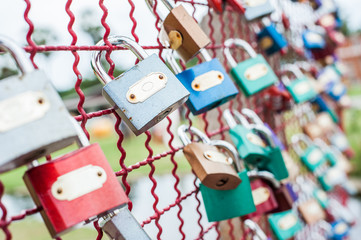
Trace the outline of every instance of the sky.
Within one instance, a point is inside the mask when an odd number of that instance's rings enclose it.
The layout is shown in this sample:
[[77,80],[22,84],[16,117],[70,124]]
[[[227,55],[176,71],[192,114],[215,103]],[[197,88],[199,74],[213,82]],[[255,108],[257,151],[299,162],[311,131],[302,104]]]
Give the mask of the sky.
[[[69,18],[65,11],[66,0],[49,1],[47,0],[31,0],[32,6],[29,15],[29,17],[34,24],[35,28],[49,28],[57,37],[57,39],[49,42],[48,45],[69,45],[72,39],[67,30],[67,26],[69,22]],[[51,79],[58,90],[66,90],[74,86],[76,80],[76,76],[72,70],[74,59],[73,55],[68,51],[53,52],[49,59],[41,55],[36,55],[35,60],[40,69],[44,70]],[[0,9],[0,33],[12,38],[18,43],[22,45],[26,45],[26,35],[28,27],[23,16],[26,6],[24,1],[16,0],[9,1],[1,0],[5,2]],[[106,20],[111,28],[111,35],[123,35],[131,37],[131,28],[133,25],[129,17],[130,6],[127,0],[105,0],[104,3],[109,10],[109,14]],[[140,43],[146,45],[156,45],[157,33],[155,27],[155,19],[147,7],[144,0],[137,0],[132,2],[137,6],[133,16],[137,19],[137,26],[135,31],[140,39]],[[76,18],[73,28],[78,36],[77,45],[91,45],[92,41],[88,34],[83,33],[80,27],[81,19],[81,15],[84,9],[90,9],[94,11],[94,22],[99,24],[103,13],[98,5],[98,1],[78,0],[72,3],[71,8]],[[347,20],[352,30],[361,29],[361,14],[359,14],[361,7],[361,0],[336,0],[340,7],[342,16]],[[79,51],[80,58],[79,69],[84,78],[94,77],[90,67],[91,52]],[[133,65],[135,58],[129,51],[120,51],[112,54],[115,62],[125,68],[129,68]],[[200,20],[203,14],[205,14],[207,9],[201,6],[196,12],[196,19]],[[0,56],[0,65],[4,64],[8,64],[8,59]],[[191,12],[192,8],[186,4],[187,11]]]

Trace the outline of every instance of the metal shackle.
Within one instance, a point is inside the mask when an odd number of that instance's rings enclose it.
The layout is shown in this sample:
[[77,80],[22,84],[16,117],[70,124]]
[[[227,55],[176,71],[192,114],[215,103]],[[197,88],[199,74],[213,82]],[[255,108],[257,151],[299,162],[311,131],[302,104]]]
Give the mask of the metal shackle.
[[[257,240],[266,240],[268,239],[266,235],[263,231],[258,224],[253,221],[249,219],[246,219],[244,222],[245,226],[249,228],[257,238]],[[252,238],[255,239],[256,239],[256,238]]]
[[211,141],[205,133],[194,127],[190,127],[186,125],[180,125],[178,129],[178,135],[180,139],[184,145],[185,146],[191,143],[192,142],[190,138],[189,139],[186,133],[190,131],[189,130],[196,136],[204,143],[210,143]]
[[312,140],[306,135],[302,133],[298,133],[300,134],[296,134],[291,137],[291,141],[293,148],[298,155],[301,156],[303,153],[304,152],[299,144],[300,141],[304,142],[306,145],[307,146],[311,146],[312,144]]
[[182,70],[178,63],[177,62],[173,54],[171,53],[173,52],[168,52],[165,57],[166,59],[166,61],[169,65],[172,70],[173,70],[174,74],[178,74],[182,72]]
[[273,174],[267,171],[265,171],[251,170],[247,172],[247,175],[250,179],[255,178],[260,178],[265,180],[271,183],[273,187],[273,188],[277,189],[281,186],[279,181],[277,180]]
[[233,68],[237,66],[237,63],[230,52],[230,48],[233,44],[234,45],[238,47],[241,47],[248,53],[251,58],[253,58],[257,57],[257,53],[255,51],[247,41],[237,38],[238,39],[229,38],[231,39],[227,39],[224,43],[225,47],[224,47],[223,51],[227,60],[231,66]]
[[227,109],[223,111],[223,116],[227,123],[230,128],[232,128],[239,124],[237,124],[236,119],[238,120],[240,124],[247,128],[251,128],[251,126],[245,117],[240,113],[236,110],[232,109],[233,115],[229,109]]
[[[145,0],[146,3],[149,9],[155,16],[156,18],[157,16],[153,10],[155,4],[155,0]],[[167,0],[161,0],[167,9],[170,11],[174,8],[172,4]],[[163,20],[166,18],[163,15],[159,14],[158,14],[160,19]],[[156,1],[159,2],[159,0]]]
[[253,122],[258,125],[263,126],[264,124],[264,123],[258,115],[252,110],[247,108],[243,108],[241,111],[241,113],[251,119],[252,119]]
[[271,132],[265,125],[261,125],[251,124],[251,129],[264,137],[267,141],[269,145],[273,148],[277,147],[272,137],[272,133]]
[[[297,79],[304,77],[304,75],[300,69],[299,67],[294,64],[291,64],[287,63],[289,64],[284,64],[281,66],[281,70],[283,73],[287,72],[291,72]],[[282,78],[282,82],[286,85],[289,85],[291,81],[287,75],[283,74]]]
[[12,56],[20,70],[23,76],[24,75],[34,71],[35,69],[32,64],[30,60],[26,56],[26,54],[24,50],[19,46],[11,39],[5,36],[1,35],[0,36],[0,50],[2,50],[6,52],[9,52]]
[[[148,57],[149,56],[146,52],[138,43],[131,39],[127,37],[123,36],[111,36],[107,38],[109,39],[108,40],[112,45],[117,46],[121,46],[126,48],[132,51],[137,58],[141,61]],[[101,59],[103,51],[99,51],[94,51],[92,55],[91,64],[92,67],[95,74],[99,80],[105,84],[106,84],[112,81],[110,77],[101,65]],[[102,40],[95,45],[98,46],[106,46],[105,42]]]
[[236,168],[237,172],[241,172],[241,167],[238,153],[234,146],[228,142],[223,140],[211,140],[209,144],[225,150],[231,157]]

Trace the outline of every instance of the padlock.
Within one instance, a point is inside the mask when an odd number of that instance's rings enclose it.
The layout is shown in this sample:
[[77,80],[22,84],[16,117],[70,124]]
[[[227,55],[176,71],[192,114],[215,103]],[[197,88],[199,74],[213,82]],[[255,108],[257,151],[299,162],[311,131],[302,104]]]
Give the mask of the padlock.
[[336,21],[334,15],[330,13],[322,16],[315,22],[326,30],[329,31],[334,29],[336,25]]
[[[319,113],[319,115],[329,115],[327,118],[331,119],[332,127],[334,124],[339,122],[339,119],[336,113],[326,102],[323,98],[322,96],[318,95],[312,100],[311,99],[311,103],[316,106],[317,110]],[[316,120],[320,126],[324,129],[326,128],[326,126],[325,127],[323,123],[322,125],[318,119],[317,121],[318,116],[316,119]],[[321,120],[326,122],[327,121],[326,117],[322,117]],[[330,126],[330,124],[326,125],[328,126]]]
[[254,204],[256,207],[256,211],[247,215],[242,218],[246,219],[251,218],[265,214],[271,212],[279,207],[277,200],[274,194],[274,189],[279,188],[280,184],[274,177],[272,173],[265,171],[252,170],[247,172],[247,174],[251,182],[252,193]]
[[309,2],[313,9],[315,9],[315,10],[320,8],[322,5],[322,0],[310,0]]
[[[135,41],[123,36],[113,36],[108,38],[109,42],[113,45],[126,47],[134,53],[140,61],[137,65],[126,71],[113,80],[110,77],[101,66],[101,57],[102,51],[93,52],[91,64],[95,74],[101,82],[105,84],[103,88],[103,95],[110,104],[114,107],[116,112],[134,133],[138,135],[144,132],[159,122],[180,106],[187,100],[189,93],[174,75],[155,53],[149,56]],[[101,40],[96,46],[102,46],[106,44]]]
[[303,126],[303,130],[305,134],[313,140],[323,137],[324,133],[321,126],[318,125],[317,122],[308,122]]
[[[225,47],[224,49],[224,53],[228,61],[232,68],[230,72],[231,75],[242,90],[244,94],[248,97],[270,86],[279,80],[270,66],[261,54],[257,54],[253,48],[245,41],[241,39],[229,39],[224,42]],[[232,56],[229,48],[233,45],[243,48],[250,56],[250,58],[244,61],[237,64],[237,63]]]
[[[186,125],[179,126],[178,133],[182,142],[187,145],[184,148],[184,154],[198,177],[202,182],[199,187],[201,192],[207,215],[208,220],[209,222],[225,220],[245,215],[256,211],[252,195],[250,183],[246,170],[241,170],[237,152],[233,146],[227,142],[219,140],[210,141],[207,136],[192,126],[191,129],[192,133],[203,141],[203,145],[207,147],[203,151],[201,150],[202,146],[198,143],[194,142],[192,144],[185,134],[188,129]],[[237,169],[238,173],[236,171],[237,181],[238,183],[235,188],[228,187],[235,176],[227,173],[228,169],[231,165],[225,162],[224,155],[216,148],[218,147],[226,151],[230,155]],[[205,172],[213,174],[213,178],[207,182],[203,179],[202,181],[200,171],[204,176]],[[211,160],[210,156],[217,156]],[[197,165],[200,167],[193,167]]]
[[331,232],[330,236],[328,236],[329,239],[334,240],[343,240],[348,239],[350,232],[350,228],[346,222],[342,220],[338,220],[336,221],[331,223]]
[[285,164],[288,171],[289,175],[288,179],[292,181],[293,180],[298,176],[300,172],[300,168],[298,164],[296,164],[296,163],[290,155],[288,151],[286,149],[282,151],[282,156]]
[[319,83],[323,92],[330,83],[335,82],[341,81],[340,75],[338,73],[332,66],[327,66],[320,70],[317,77],[317,82],[319,82]]
[[78,143],[81,148],[75,151],[66,154],[56,159],[31,168],[26,171],[23,178],[28,189],[37,207],[41,208],[40,212],[50,233],[53,238],[57,237],[71,230],[77,226],[86,222],[89,222],[105,215],[127,204],[129,200],[114,174],[98,143],[90,145],[84,133],[80,134]]
[[337,81],[338,82],[333,82],[326,88],[325,93],[332,99],[337,102],[338,101],[344,96],[347,94],[347,89],[345,85],[341,82]]
[[280,51],[287,46],[287,42],[283,35],[277,31],[274,24],[268,24],[258,33],[257,34],[257,38],[259,45],[262,49],[264,51],[268,54],[266,55],[271,55],[275,53]]
[[245,14],[245,10],[242,4],[239,0],[207,0],[209,7],[213,8],[216,12],[221,13],[224,11],[225,11],[226,6],[226,2],[227,3],[237,12],[241,14]]
[[43,157],[74,143],[77,139],[77,134],[70,120],[70,115],[67,110],[59,95],[43,71],[34,69],[30,60],[25,56],[25,52],[10,39],[4,36],[0,36],[0,50],[10,53],[15,60],[22,74],[21,76],[11,76],[0,81],[0,155],[0,173],[8,171],[28,163],[36,159]]
[[292,189],[291,187],[291,190],[287,184],[279,184],[281,185],[277,188],[274,188],[274,194],[276,198],[277,204],[278,202],[278,207],[270,212],[274,213],[286,211],[292,209],[294,201],[296,201],[294,199],[295,195],[290,194],[292,193],[295,194]]
[[315,188],[313,192],[313,197],[316,199],[323,209],[327,209],[329,205],[329,199],[326,192],[323,190],[319,188]]
[[[227,190],[234,189],[242,182],[236,171],[232,166],[232,163],[238,164],[237,160],[228,157],[217,148],[219,141],[211,140],[203,133],[199,130],[193,127],[190,128],[185,125],[181,125],[178,129],[178,135],[185,146],[183,152],[197,177],[199,178],[203,185],[216,190]],[[187,137],[186,132],[190,130],[195,136],[198,136],[203,142],[193,142]],[[232,150],[234,149],[228,142],[221,141],[222,144],[229,146]]]
[[212,59],[206,50],[202,50],[201,54],[206,61],[182,72],[173,56],[169,54],[167,57],[168,62],[176,74],[176,76],[184,86],[190,93],[189,99],[186,103],[193,115],[197,115],[203,113],[219,106],[234,98],[238,94],[238,90],[217,58]]
[[334,132],[330,135],[328,139],[331,144],[332,145],[333,145],[342,152],[343,152],[349,149],[350,147],[349,141],[348,140],[346,136],[339,127],[336,127],[337,130],[334,129]]
[[[174,7],[170,4],[168,0],[161,0],[169,11],[166,17],[161,16],[162,23],[162,29],[165,33],[165,38],[169,44],[172,49],[176,50],[182,59],[186,62],[194,57],[204,48],[212,42],[191,15],[187,12],[185,8],[181,5]],[[153,13],[154,0],[145,0],[151,12]]]
[[351,173],[351,172],[353,168],[349,160],[345,157],[341,151],[334,146],[331,146],[331,151],[334,156],[336,156],[337,160],[336,166],[347,174]]
[[[245,227],[250,229],[252,234],[252,239],[255,240],[268,240],[267,236],[266,235],[261,228],[257,223],[249,219],[247,219],[244,221],[244,225]],[[246,239],[248,239],[247,237]]]
[[105,216],[99,221],[99,225],[102,229],[109,237],[112,240],[130,240],[134,239],[141,240],[151,240],[151,239],[144,230],[131,213],[126,206],[118,209],[111,213]]
[[270,0],[247,0],[245,1],[244,2],[244,6],[246,9],[245,13],[245,17],[247,21],[253,21],[261,18],[271,14],[274,10],[274,8]]
[[283,64],[282,67],[283,72],[290,72],[296,76],[296,79],[292,81],[285,75],[283,75],[281,79],[292,96],[295,102],[299,104],[299,103],[303,103],[312,99],[316,97],[317,93],[313,87],[313,86],[310,80],[304,75],[303,74],[297,66],[293,64]]
[[324,220],[325,220],[326,216],[325,212],[317,201],[316,199],[312,198],[308,200],[299,204],[298,209],[302,217],[306,223],[307,224],[311,225],[314,224],[319,221]]
[[[309,170],[309,171],[314,172],[317,168],[326,163],[326,158],[321,149],[310,140],[306,135],[302,134],[297,134],[292,136],[291,140],[293,148],[302,161]],[[302,149],[299,143],[301,141],[306,145],[306,149]]]
[[296,233],[300,231],[302,227],[301,223],[297,215],[291,210],[287,210],[287,211],[280,212],[268,215],[268,221],[272,230],[272,231],[278,240],[286,240],[291,238],[296,235]]
[[314,139],[314,143],[319,147],[320,147],[322,151],[323,151],[327,161],[330,166],[332,167],[336,165],[338,161],[337,156],[332,150],[330,146],[324,141],[320,138],[316,138],[318,139]]
[[346,39],[347,39],[343,33],[339,31],[333,30],[329,31],[327,33],[328,38],[332,41],[332,43],[338,47],[344,45],[346,43]]
[[313,30],[306,29],[302,34],[302,38],[304,45],[305,48],[308,49],[322,49],[326,47],[326,42],[323,35],[320,32]]

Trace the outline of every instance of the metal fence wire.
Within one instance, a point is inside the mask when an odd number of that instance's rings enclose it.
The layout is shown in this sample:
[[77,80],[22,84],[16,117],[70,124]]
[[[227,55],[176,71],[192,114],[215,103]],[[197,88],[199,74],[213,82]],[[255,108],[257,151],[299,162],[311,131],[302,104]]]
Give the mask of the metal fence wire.
[[[140,160],[134,165],[126,165],[128,157],[127,150],[124,146],[125,136],[121,129],[121,120],[112,107],[93,112],[86,112],[83,105],[88,101],[81,87],[84,75],[79,69],[79,61],[89,61],[90,59],[81,57],[81,52],[105,50],[107,52],[105,58],[109,65],[108,75],[114,78],[114,70],[117,62],[112,60],[112,54],[125,49],[112,46],[108,39],[109,35],[118,35],[107,23],[107,17],[114,9],[107,7],[107,2],[100,0],[97,4],[102,15],[100,19],[92,19],[92,21],[100,21],[104,34],[101,36],[106,46],[84,45],[78,45],[82,40],[74,29],[74,25],[80,17],[73,14],[73,0],[66,0],[65,9],[57,9],[57,11],[65,11],[69,19],[67,30],[72,42],[59,45],[37,45],[33,39],[33,33],[37,27],[31,19],[32,9],[42,2],[32,0],[24,0],[26,7],[23,17],[27,25],[26,44],[25,49],[35,68],[37,68],[36,55],[42,52],[64,52],[74,56],[72,69],[65,69],[74,73],[75,84],[74,88],[79,97],[77,108],[79,114],[75,117],[88,137],[87,124],[90,119],[112,114],[116,120],[114,129],[119,138],[114,144],[121,154],[119,161],[119,170],[114,172],[124,187],[126,194],[132,198],[132,188],[128,180],[129,176],[137,169],[148,166],[150,170],[148,176],[150,183],[149,189],[145,190],[152,200],[146,203],[152,210],[147,218],[137,219],[153,239],[246,239],[250,232],[244,228],[243,223],[240,219],[236,219],[220,222],[208,223],[201,197],[199,192],[197,179],[194,175],[192,187],[180,185],[181,177],[178,172],[178,164],[175,155],[183,149],[176,140],[177,135],[173,130],[178,128],[169,116],[164,120],[165,124],[162,132],[169,139],[167,149],[160,153],[154,152],[150,143],[155,140],[150,130],[144,133],[144,146],[136,146],[140,148],[146,148],[148,153],[147,159]],[[245,107],[252,109],[266,122],[271,126],[287,146],[290,134],[300,132],[305,119],[304,115],[308,110],[296,105],[292,111],[278,112],[272,110],[272,104],[276,104],[269,100],[263,92],[247,98],[239,93],[235,99],[224,105],[197,117],[192,116],[189,109],[185,108],[185,120],[187,125],[191,126],[197,123],[208,136],[213,139],[229,139],[228,132],[229,128],[222,117],[223,110],[227,108],[240,110]],[[229,72],[230,67],[223,55],[224,41],[229,38],[240,38],[245,40],[261,52],[257,45],[256,36],[253,25],[248,23],[229,6],[221,15],[213,12],[206,1],[179,0],[174,2],[183,4],[191,15],[197,17],[202,27],[208,35],[212,42],[207,48],[213,58],[218,57]],[[143,20],[134,16],[138,8],[146,9],[144,1],[122,0],[121,4],[123,9],[129,9],[129,22],[119,24],[132,24],[131,29],[127,36],[131,37],[142,46],[145,50],[157,52],[160,58],[164,60],[165,53],[170,50],[165,49],[158,39],[152,39],[137,31],[137,27]],[[20,215],[8,216],[6,205],[2,200],[0,206],[2,212],[0,226],[6,239],[12,239],[12,234],[9,227],[12,223],[38,213],[40,209],[36,208],[24,210]],[[280,62],[301,58],[295,54],[281,56],[278,52],[271,57],[264,56],[273,68],[276,73],[280,70]],[[154,164],[157,161],[170,161],[174,167],[168,171],[172,178],[164,180],[155,174],[156,168]],[[147,24],[160,32],[159,24],[160,20],[157,9],[162,2],[157,0],[154,6],[155,21]],[[268,236],[272,236],[266,217],[262,216],[256,220]],[[234,55],[237,61],[241,61],[249,57],[243,51],[234,49]],[[275,1],[278,9],[283,9],[286,14],[288,8],[293,7],[293,3],[281,4],[287,1]],[[176,215],[178,221],[171,224],[163,220],[164,216],[171,213]],[[172,183],[171,187],[165,191],[158,191],[160,181],[167,181]],[[97,239],[106,238],[96,221],[93,226],[97,232]],[[4,195],[5,186],[0,182],[0,197]],[[127,207],[131,210],[135,207],[131,201]],[[168,203],[161,200],[168,199],[170,194],[173,198]],[[185,205],[186,201],[192,201],[196,204]],[[193,212],[195,217],[191,217],[185,212]],[[185,69],[185,63],[181,62],[183,69]],[[203,62],[198,56],[198,63]],[[159,43],[154,45],[149,44],[155,42]]]

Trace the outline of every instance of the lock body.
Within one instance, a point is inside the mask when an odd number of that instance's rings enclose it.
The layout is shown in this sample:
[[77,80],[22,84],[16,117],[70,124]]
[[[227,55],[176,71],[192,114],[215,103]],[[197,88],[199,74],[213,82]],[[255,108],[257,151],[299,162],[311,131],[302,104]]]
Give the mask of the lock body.
[[54,152],[72,144],[77,138],[77,134],[73,124],[70,120],[70,116],[60,97],[49,80],[48,80],[43,71],[35,70],[21,77],[15,76],[4,79],[0,81],[0,112],[2,112],[0,119],[0,173],[8,171]]
[[292,238],[296,233],[302,229],[302,226],[299,219],[296,214],[294,214],[292,210],[287,210],[289,211],[285,211],[277,213],[272,214],[268,216],[268,220],[271,228],[275,236],[276,236],[278,240],[286,240]]
[[273,25],[269,25],[271,26],[267,26],[261,30],[262,31],[257,34],[257,37],[259,44],[264,51],[269,55],[271,55],[275,53],[280,51],[282,49],[287,46],[287,42],[285,38],[279,33]]
[[103,95],[107,100],[115,109],[117,113],[136,135],[141,134],[162,120],[169,114],[175,110],[187,100],[189,93],[168,68],[158,57],[155,53],[139,62],[137,65],[125,72],[120,76],[107,84],[103,88]]
[[282,153],[280,149],[281,148],[268,146],[264,149],[268,157],[268,160],[266,160],[258,162],[257,167],[261,170],[265,170],[271,172],[277,180],[280,180],[285,179],[289,177],[289,174],[285,163],[283,157]]
[[281,184],[279,188],[275,189],[274,188],[274,193],[278,206],[275,210],[272,211],[273,213],[286,211],[292,209],[293,204],[294,202],[293,197],[290,193],[290,191],[286,184]]
[[274,9],[270,1],[268,0],[248,0],[250,1],[245,1],[245,9],[246,7],[245,17],[247,21],[253,21],[268,15],[272,13],[274,10]]
[[313,198],[311,199],[310,199],[305,202],[299,204],[298,209],[302,217],[307,224],[311,225],[321,220],[325,220],[326,216],[325,212],[324,211],[317,201]]
[[321,49],[325,48],[326,44],[326,43],[322,35],[317,32],[309,30],[305,30],[302,35],[303,42],[306,49]]
[[248,97],[268,87],[278,81],[277,77],[270,66],[267,62],[262,55],[258,54],[255,58],[251,58],[237,64],[237,66],[231,69],[231,75],[247,97]]
[[317,122],[310,122],[303,126],[303,129],[306,135],[308,136],[313,140],[314,140],[318,138],[322,138],[323,134],[324,134],[322,129],[321,126],[318,125]]
[[316,199],[323,209],[327,209],[329,205],[329,199],[325,191],[321,190],[323,189],[316,188],[313,192],[313,197]]
[[332,223],[331,224],[331,236],[329,236],[329,239],[336,240],[344,240],[349,238],[350,230],[350,228],[347,223],[342,220],[338,220]]
[[312,99],[316,97],[317,93],[314,89],[311,81],[306,77],[302,77],[295,80],[286,86],[287,90],[289,91],[293,98],[296,103],[303,103]]
[[344,96],[346,95],[347,91],[346,86],[341,82],[332,82],[330,86],[327,88],[325,92],[330,96],[333,100],[338,101]]
[[349,144],[348,140],[344,134],[340,132],[336,132],[331,136],[329,140],[331,144],[338,148],[341,152],[343,152],[349,149]]
[[176,31],[180,33],[182,38],[182,44],[176,49],[178,53],[184,61],[188,61],[192,58],[199,53],[200,50],[204,48],[211,43],[210,39],[208,37],[193,18],[188,13],[182,5],[179,5],[171,10],[167,17],[164,19],[163,24],[165,30],[168,34],[172,31]]
[[219,151],[217,147],[204,143],[194,142],[189,144],[184,147],[183,152],[186,158],[190,164],[197,177],[199,178],[203,185],[207,186],[209,188],[220,190],[225,190],[234,189],[242,182],[238,175],[235,169],[233,168],[231,163],[226,163],[228,158],[223,153]]
[[301,160],[310,171],[313,172],[320,166],[324,164],[326,161],[326,160],[325,156],[321,150],[321,149],[316,146],[309,146],[300,157]]
[[23,178],[30,193],[37,207],[43,208],[40,212],[50,233],[53,238],[57,237],[85,221],[94,220],[94,218],[102,216],[127,203],[128,199],[112,170],[98,144],[93,144],[88,146],[67,154],[59,158],[36,167],[30,169],[26,171]]
[[330,182],[327,170],[326,173],[322,174],[322,175],[317,177],[318,181],[320,184],[323,190],[328,192],[333,190],[333,186]]
[[189,98],[186,103],[193,115],[197,115],[203,113],[221,105],[232,99],[238,94],[238,90],[218,59],[212,59],[211,61],[202,63],[184,71],[176,75],[179,80],[190,93]]
[[209,222],[220,221],[237,217],[245,215],[256,211],[252,194],[250,183],[246,170],[244,170],[238,173],[241,182],[236,189],[229,190],[218,190],[209,188],[202,184],[200,184],[200,189],[204,203],[208,219]]

